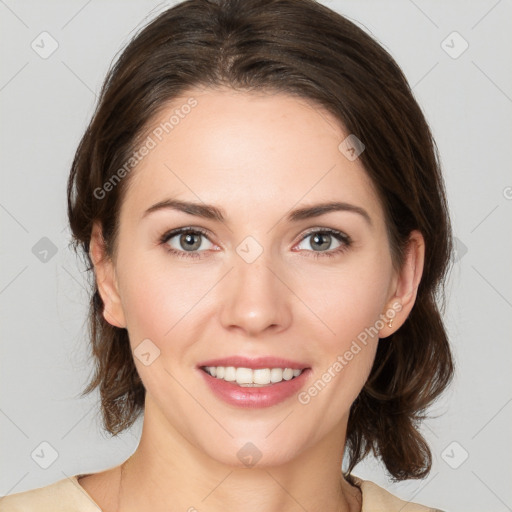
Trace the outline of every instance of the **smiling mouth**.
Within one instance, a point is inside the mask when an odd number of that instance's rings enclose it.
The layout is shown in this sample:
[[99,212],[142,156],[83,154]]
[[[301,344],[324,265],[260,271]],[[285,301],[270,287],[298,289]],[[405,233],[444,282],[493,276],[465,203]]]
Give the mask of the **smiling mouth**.
[[236,384],[242,387],[262,387],[277,384],[284,381],[292,380],[298,377],[306,368],[302,369],[280,368],[265,368],[253,369],[245,367],[221,366],[204,366],[199,368],[216,379],[222,380]]

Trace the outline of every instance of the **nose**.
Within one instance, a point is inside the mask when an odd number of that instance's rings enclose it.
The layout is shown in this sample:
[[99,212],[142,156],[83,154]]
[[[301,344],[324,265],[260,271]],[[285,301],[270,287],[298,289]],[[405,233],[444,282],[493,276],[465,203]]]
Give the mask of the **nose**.
[[266,331],[278,332],[284,330],[290,325],[292,316],[290,300],[293,294],[285,284],[286,280],[280,272],[272,267],[267,259],[262,255],[255,262],[247,263],[241,259],[235,262],[235,266],[226,278],[222,292],[222,309],[220,315],[222,326],[231,331],[238,330],[246,336],[255,337]]

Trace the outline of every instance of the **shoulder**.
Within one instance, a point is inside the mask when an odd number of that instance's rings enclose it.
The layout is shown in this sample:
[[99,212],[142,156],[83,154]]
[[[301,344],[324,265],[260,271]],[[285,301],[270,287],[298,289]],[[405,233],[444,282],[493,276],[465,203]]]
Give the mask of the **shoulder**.
[[101,512],[101,510],[92,499],[81,487],[77,479],[78,475],[72,477],[66,478],[46,486],[18,493],[8,495],[0,498],[0,512]]
[[370,481],[362,480],[352,475],[352,479],[356,485],[360,488],[362,496],[362,512],[394,512],[399,510],[402,512],[443,512],[438,509],[403,500],[399,498],[383,488]]

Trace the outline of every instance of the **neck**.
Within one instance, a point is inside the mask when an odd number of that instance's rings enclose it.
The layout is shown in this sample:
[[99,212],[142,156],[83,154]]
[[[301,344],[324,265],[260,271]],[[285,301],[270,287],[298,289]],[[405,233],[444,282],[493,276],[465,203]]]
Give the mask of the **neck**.
[[341,467],[344,439],[339,432],[334,432],[312,447],[305,450],[296,458],[278,466],[233,467],[223,464],[208,457],[175,431],[167,429],[163,431],[157,422],[148,420],[155,415],[145,415],[142,435],[137,451],[120,467],[119,490],[117,512],[170,511],[176,510],[195,512],[206,509],[210,512],[223,512],[227,510],[243,510],[247,512],[300,512],[306,511],[339,512],[355,512],[361,510],[359,490],[351,485],[343,478]]

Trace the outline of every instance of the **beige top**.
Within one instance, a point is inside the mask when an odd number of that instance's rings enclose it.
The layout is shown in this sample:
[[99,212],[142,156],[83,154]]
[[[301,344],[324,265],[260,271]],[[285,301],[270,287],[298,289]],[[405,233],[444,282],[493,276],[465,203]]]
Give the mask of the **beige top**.
[[[78,482],[78,478],[86,475],[82,474],[60,480],[47,486],[6,496],[0,499],[0,512],[96,512],[102,511],[92,498]],[[376,484],[370,481],[364,481],[353,476],[355,482],[362,491],[362,512],[442,512],[437,509],[430,508],[417,504],[401,500]]]

